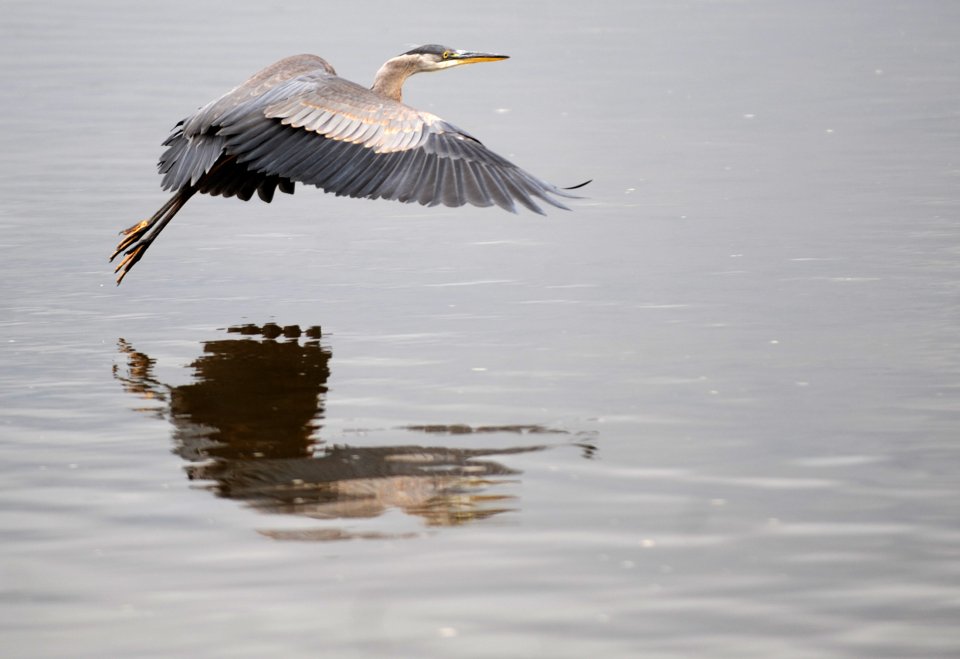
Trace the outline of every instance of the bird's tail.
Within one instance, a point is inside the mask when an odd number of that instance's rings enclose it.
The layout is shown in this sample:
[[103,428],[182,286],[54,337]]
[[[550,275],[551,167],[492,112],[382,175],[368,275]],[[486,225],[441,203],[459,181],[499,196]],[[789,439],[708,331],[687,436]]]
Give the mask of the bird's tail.
[[117,286],[121,283],[124,277],[141,258],[152,243],[183,206],[198,191],[192,186],[187,185],[179,190],[150,218],[142,221],[120,232],[123,237],[110,257],[110,263],[122,252],[124,256],[114,270],[117,275]]

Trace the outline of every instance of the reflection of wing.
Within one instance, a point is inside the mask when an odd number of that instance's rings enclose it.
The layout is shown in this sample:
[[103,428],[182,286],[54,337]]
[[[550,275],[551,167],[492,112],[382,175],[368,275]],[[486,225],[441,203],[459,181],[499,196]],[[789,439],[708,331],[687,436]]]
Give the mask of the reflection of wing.
[[377,517],[392,507],[423,518],[430,526],[453,526],[510,511],[504,504],[515,497],[488,493],[489,488],[520,472],[494,461],[482,458],[544,450],[546,446],[531,446],[502,449],[467,450],[442,447],[398,446],[361,447],[336,445],[317,457],[288,459],[222,460],[192,465],[188,469],[191,480],[207,480],[216,484],[211,487],[221,496],[241,500],[261,511],[301,515],[320,519]]
[[517,202],[535,212],[542,212],[537,201],[564,208],[553,196],[572,197],[571,193],[539,180],[493,152],[464,131],[431,114],[419,111],[337,76],[326,62],[316,56],[296,56],[275,64],[183,121],[167,141],[160,167],[166,189],[180,189],[189,184],[206,193],[250,198],[255,190],[268,202],[276,188],[292,193],[294,181],[310,184],[342,196],[388,199],[432,205],[496,205],[513,212]]

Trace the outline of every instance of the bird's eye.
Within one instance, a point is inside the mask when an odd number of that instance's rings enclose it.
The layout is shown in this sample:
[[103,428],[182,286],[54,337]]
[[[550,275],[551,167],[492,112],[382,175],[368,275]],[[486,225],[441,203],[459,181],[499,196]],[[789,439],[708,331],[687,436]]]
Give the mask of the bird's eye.
[[442,57],[444,60],[448,59],[452,56],[452,52],[448,50],[447,50],[442,53]]

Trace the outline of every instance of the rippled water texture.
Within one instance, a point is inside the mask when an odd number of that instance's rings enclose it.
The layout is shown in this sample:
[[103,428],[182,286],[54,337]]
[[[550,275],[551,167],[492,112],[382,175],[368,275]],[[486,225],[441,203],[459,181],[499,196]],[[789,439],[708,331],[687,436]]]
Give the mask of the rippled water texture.
[[[960,655],[958,256],[960,252],[960,4],[951,3],[745,1],[488,3],[190,3],[6,2],[0,24],[0,511],[0,654],[5,657],[952,657]],[[448,209],[343,199],[306,188],[266,203],[194,198],[119,289],[106,262],[118,230],[150,215],[166,200],[154,168],[161,142],[177,120],[271,61],[300,51],[321,53],[345,76],[367,84],[382,61],[419,43],[509,53],[511,60],[409,80],[404,100],[461,126],[536,175],[563,186],[593,179],[571,212],[511,215],[495,209]]]

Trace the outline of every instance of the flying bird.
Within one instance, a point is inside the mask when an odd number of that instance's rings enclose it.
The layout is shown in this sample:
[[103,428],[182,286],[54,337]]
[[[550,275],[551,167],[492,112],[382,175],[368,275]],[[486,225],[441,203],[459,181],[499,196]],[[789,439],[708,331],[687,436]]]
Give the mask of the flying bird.
[[437,116],[402,103],[402,84],[412,74],[442,70],[468,64],[508,59],[506,55],[458,50],[438,45],[424,45],[387,60],[378,71],[370,89],[336,75],[334,68],[320,56],[303,54],[281,59],[179,122],[165,142],[159,165],[163,188],[175,193],[154,215],[121,232],[122,238],[109,261],[124,254],[115,269],[118,285],[183,206],[196,192],[250,200],[254,194],[269,203],[277,189],[292,195],[296,182],[313,185],[336,195],[455,207],[464,205],[497,206],[514,213],[518,204],[542,215],[541,203],[567,209],[556,197],[577,198],[566,189],[542,181],[485,147],[476,137]]

